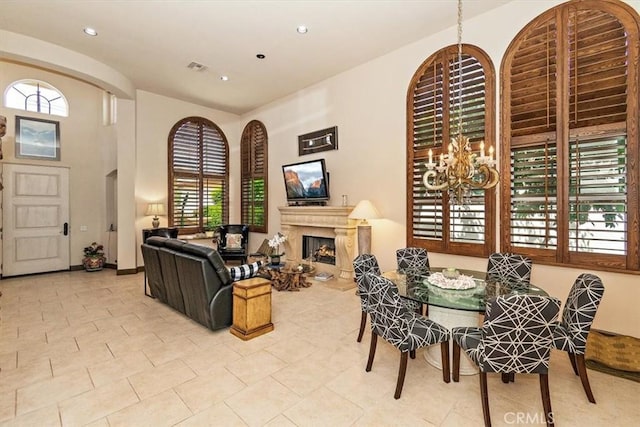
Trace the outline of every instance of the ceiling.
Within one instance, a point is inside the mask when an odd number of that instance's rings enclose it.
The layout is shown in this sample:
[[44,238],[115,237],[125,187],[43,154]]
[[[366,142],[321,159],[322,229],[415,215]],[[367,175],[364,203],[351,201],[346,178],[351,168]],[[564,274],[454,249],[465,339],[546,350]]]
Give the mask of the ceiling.
[[[277,1],[165,0],[0,0],[0,29],[47,41],[94,58],[125,75],[136,88],[237,114],[244,113],[456,24],[457,6],[455,0],[281,0]],[[464,20],[504,4],[511,0],[467,0],[463,5]],[[192,61],[206,66],[204,71],[192,71],[186,67]],[[89,37],[81,30],[89,25],[98,31],[98,37]],[[310,29],[306,35],[298,34],[295,29],[303,23]],[[258,53],[265,54],[265,59],[256,59]],[[220,80],[221,75],[228,75],[229,81]]]

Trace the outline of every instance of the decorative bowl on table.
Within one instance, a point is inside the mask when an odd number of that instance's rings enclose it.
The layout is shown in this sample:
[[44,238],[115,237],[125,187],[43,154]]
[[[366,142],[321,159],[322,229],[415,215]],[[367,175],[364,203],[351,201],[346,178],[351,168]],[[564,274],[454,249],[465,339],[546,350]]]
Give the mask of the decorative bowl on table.
[[476,281],[470,276],[458,274],[460,273],[456,271],[457,275],[451,278],[446,276],[444,271],[441,273],[432,273],[427,280],[428,283],[436,287],[444,289],[455,290],[464,290],[471,289],[476,287]]
[[442,270],[442,274],[445,278],[450,279],[456,279],[460,276],[460,272],[455,268],[446,268]]

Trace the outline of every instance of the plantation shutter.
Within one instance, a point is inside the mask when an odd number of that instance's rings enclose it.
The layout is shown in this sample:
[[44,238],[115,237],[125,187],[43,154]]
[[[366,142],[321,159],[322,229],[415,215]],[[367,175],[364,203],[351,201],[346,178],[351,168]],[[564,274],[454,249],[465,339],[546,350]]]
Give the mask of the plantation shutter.
[[[466,205],[450,205],[448,195],[440,191],[427,191],[423,181],[430,148],[435,162],[441,153],[446,154],[451,137],[457,135],[459,119],[462,114],[462,133],[470,139],[474,149],[483,139],[491,146],[487,120],[493,118],[492,108],[487,103],[487,73],[492,73],[492,69],[482,63],[483,51],[464,44],[461,63],[458,58],[457,46],[451,46],[436,53],[416,72],[409,94],[408,111],[410,116],[408,162],[410,169],[407,183],[410,188],[409,213],[408,242],[412,245],[425,247],[429,249],[469,255],[481,255],[491,251],[493,239],[487,227],[494,212],[491,201],[486,199],[484,190],[473,190]],[[460,77],[460,64],[463,73]]]
[[510,160],[510,170],[503,169],[503,176],[510,172],[510,191],[503,194],[509,207],[508,218],[503,218],[503,250],[523,253],[537,260],[578,265],[597,265],[608,268],[638,268],[637,251],[639,239],[637,227],[628,226],[638,221],[637,172],[628,163],[638,156],[637,128],[638,84],[638,19],[616,1],[586,1],[563,4],[542,15],[526,27],[512,43],[505,56],[505,103],[509,120],[503,130],[505,153]]
[[250,225],[250,230],[256,232],[267,232],[267,226],[267,137],[267,133],[263,124],[258,121],[252,121],[246,126],[242,136],[241,145],[241,207],[242,223]]
[[214,124],[198,117],[185,119],[175,125],[170,134],[170,184],[169,223],[180,228],[182,233],[189,232],[200,232],[228,222],[228,209],[227,146],[224,137]]

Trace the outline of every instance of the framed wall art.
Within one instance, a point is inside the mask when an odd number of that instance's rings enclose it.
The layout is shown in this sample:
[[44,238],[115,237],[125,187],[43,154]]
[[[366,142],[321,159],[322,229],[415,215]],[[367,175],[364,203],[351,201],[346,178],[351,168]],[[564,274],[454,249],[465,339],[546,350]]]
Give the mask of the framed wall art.
[[338,149],[338,130],[337,125],[333,127],[321,130],[298,136],[298,140],[299,156],[325,151]]
[[24,158],[48,160],[60,160],[60,137],[59,122],[28,117],[16,116],[15,135],[15,154],[16,158]]

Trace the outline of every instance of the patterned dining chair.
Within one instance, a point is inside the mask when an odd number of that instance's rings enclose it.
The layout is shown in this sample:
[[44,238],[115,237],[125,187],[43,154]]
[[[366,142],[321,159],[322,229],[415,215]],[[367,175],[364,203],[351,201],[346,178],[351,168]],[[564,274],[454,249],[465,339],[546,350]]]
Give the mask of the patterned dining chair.
[[365,329],[368,310],[368,298],[367,291],[363,283],[363,278],[366,273],[372,273],[380,275],[380,269],[376,257],[371,254],[361,254],[354,259],[353,263],[355,279],[357,286],[358,292],[361,302],[361,319],[358,337],[357,338],[357,342],[361,342]]
[[507,281],[524,282],[529,283],[530,281],[532,266],[532,260],[526,256],[510,253],[494,253],[489,256],[487,270],[487,276],[492,276],[501,280]]
[[600,278],[594,274],[584,273],[578,276],[571,289],[564,307],[561,322],[555,330],[554,335],[554,347],[567,352],[575,375],[579,376],[588,399],[592,403],[596,404],[589,382],[585,362],[585,354],[588,335],[599,305],[604,293],[604,287]]
[[[399,272],[416,272],[422,274],[430,273],[428,254],[427,249],[415,247],[407,247],[396,250],[397,267]],[[411,309],[421,314],[423,313],[423,308],[424,304],[411,300],[407,300],[407,303]],[[427,315],[428,311],[425,311],[425,315]]]
[[403,302],[395,285],[388,279],[372,273],[366,273],[363,279],[363,285],[368,296],[368,309],[370,314],[372,331],[370,348],[366,371],[371,371],[375,355],[378,335],[397,348],[401,355],[396,388],[394,398],[399,399],[402,391],[407,367],[408,355],[415,359],[415,353],[418,348],[424,347],[440,343],[443,364],[442,368],[443,380],[447,384],[450,380],[449,357],[449,342],[450,334],[447,328],[422,316],[408,309]]
[[469,357],[479,368],[482,406],[485,426],[491,425],[487,387],[487,372],[503,373],[503,380],[516,373],[539,373],[540,387],[547,425],[553,425],[553,417],[548,382],[548,370],[550,353],[553,346],[554,332],[559,315],[560,301],[555,298],[536,295],[510,295],[494,297],[487,302],[485,318],[482,327],[457,327],[452,329],[453,347],[453,382],[459,382],[460,358],[461,347]]

